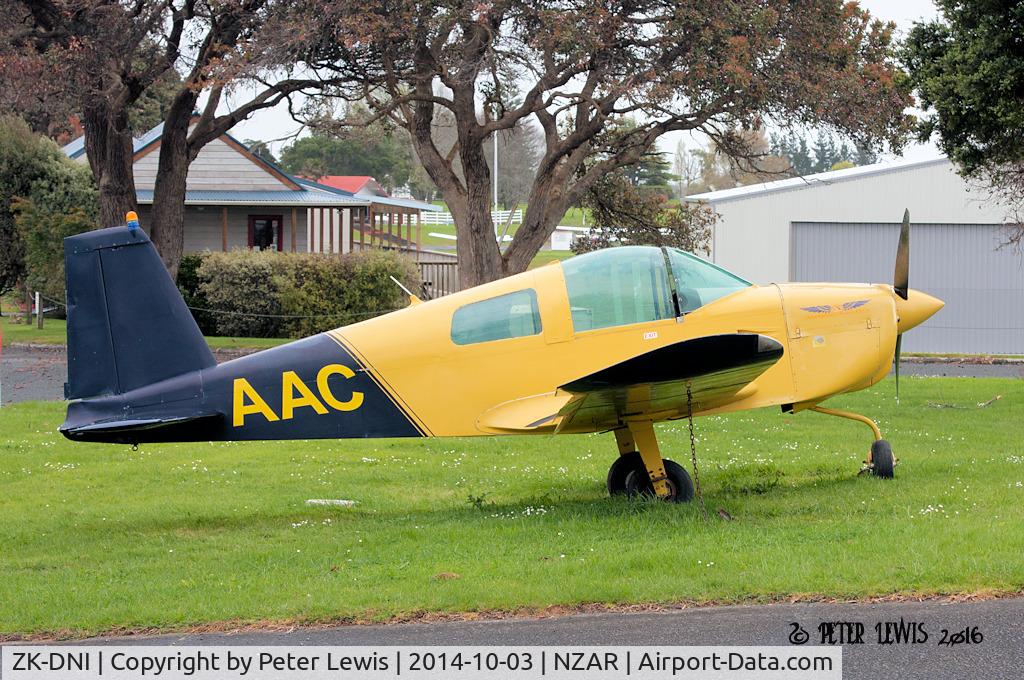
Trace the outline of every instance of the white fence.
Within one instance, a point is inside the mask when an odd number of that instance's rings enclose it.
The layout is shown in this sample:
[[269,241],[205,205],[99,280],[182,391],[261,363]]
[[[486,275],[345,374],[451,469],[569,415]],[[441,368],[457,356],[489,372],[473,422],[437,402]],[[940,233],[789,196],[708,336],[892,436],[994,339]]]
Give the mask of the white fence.
[[[423,211],[421,214],[421,223],[427,225],[446,225],[455,224],[451,212],[441,212]],[[492,212],[492,221],[497,225],[502,225],[508,222],[510,214],[512,216],[511,223],[521,223],[523,214],[521,209],[513,211],[505,210]]]

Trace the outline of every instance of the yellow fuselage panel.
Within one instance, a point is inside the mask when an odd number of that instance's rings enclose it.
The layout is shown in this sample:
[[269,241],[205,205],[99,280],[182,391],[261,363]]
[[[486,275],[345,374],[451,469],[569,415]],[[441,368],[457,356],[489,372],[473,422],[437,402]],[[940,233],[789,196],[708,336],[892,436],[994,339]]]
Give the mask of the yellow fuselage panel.
[[[669,319],[574,333],[561,265],[550,265],[331,332],[361,356],[374,374],[433,436],[470,436],[513,430],[520,413],[525,420],[560,402],[555,394],[557,387],[635,356],[684,340],[724,333],[749,332],[770,336],[784,345],[785,354],[734,401],[711,412],[820,400],[839,392],[866,387],[886,375],[895,339],[895,314],[891,296],[880,287],[798,284],[747,288],[691,312],[681,320]],[[532,336],[461,345],[451,341],[452,314],[466,304],[529,288],[536,290],[543,331]],[[549,432],[551,428],[542,426],[521,431]]]

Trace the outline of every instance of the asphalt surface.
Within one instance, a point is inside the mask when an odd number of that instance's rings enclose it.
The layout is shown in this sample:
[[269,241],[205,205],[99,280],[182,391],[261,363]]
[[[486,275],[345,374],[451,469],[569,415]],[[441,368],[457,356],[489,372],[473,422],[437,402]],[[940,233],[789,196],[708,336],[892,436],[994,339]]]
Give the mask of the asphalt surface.
[[[3,404],[25,401],[44,400],[63,400],[63,385],[67,377],[67,355],[65,346],[25,345],[16,345],[3,348],[0,358],[0,387]],[[218,350],[213,353],[218,362],[235,358],[247,352],[231,350]]]
[[[67,373],[66,349],[61,346],[52,347],[16,345],[4,348],[0,361],[0,385],[2,389],[2,403],[36,400],[59,400],[63,398],[63,387]],[[935,362],[923,363],[907,361],[902,364],[900,375],[935,376],[996,377],[1011,377],[1024,378],[1024,362],[982,364],[958,362]],[[239,352],[215,352],[218,362],[237,357]]]
[[51,348],[14,346],[3,347],[0,357],[0,390],[2,390],[2,404],[8,404],[13,402],[43,400],[63,400],[63,386],[67,376],[67,363],[66,350],[62,345]]
[[[1019,679],[1024,676],[1024,598],[1010,598],[969,602],[894,602],[839,604],[815,603],[699,608],[647,613],[575,615],[547,618],[333,627],[284,631],[190,634],[91,639],[88,644],[245,645],[332,645],[336,646],[425,645],[469,646],[478,645],[789,645],[793,622],[809,633],[808,645],[822,643],[820,626],[824,622],[863,623],[863,644],[844,644],[843,677],[853,679],[933,680],[949,678]],[[875,625],[901,622],[918,624],[927,634],[927,640],[916,644],[880,644]],[[940,645],[943,628],[951,632],[977,627],[983,638],[979,644]]]

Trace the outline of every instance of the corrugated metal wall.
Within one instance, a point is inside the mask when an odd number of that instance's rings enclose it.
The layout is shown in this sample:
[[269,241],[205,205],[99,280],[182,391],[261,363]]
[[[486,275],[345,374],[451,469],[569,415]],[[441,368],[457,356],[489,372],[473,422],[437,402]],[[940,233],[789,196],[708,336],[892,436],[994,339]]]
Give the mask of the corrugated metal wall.
[[[999,249],[1006,236],[1003,226],[987,224],[912,224],[910,286],[945,300],[946,307],[923,325],[905,335],[904,351],[963,353],[1024,354],[1024,256],[1010,247]],[[793,222],[791,232],[790,278],[794,281],[817,281],[891,283],[900,224],[859,223]]]

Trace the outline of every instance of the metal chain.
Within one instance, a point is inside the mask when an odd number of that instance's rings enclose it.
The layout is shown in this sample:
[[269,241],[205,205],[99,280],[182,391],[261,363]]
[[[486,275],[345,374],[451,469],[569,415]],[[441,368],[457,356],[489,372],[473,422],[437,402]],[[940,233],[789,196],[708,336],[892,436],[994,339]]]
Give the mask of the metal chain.
[[700,485],[697,459],[696,452],[692,403],[692,396],[691,385],[687,381],[687,414],[688,418],[692,465],[694,473],[694,481],[696,493],[704,520],[708,520],[708,514],[705,505]]

